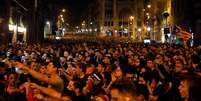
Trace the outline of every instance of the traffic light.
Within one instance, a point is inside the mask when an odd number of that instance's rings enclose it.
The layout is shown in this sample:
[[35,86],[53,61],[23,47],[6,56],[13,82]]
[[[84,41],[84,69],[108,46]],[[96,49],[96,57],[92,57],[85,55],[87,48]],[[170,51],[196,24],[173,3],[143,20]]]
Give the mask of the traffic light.
[[164,34],[166,34],[170,33],[170,29],[168,28],[164,28]]

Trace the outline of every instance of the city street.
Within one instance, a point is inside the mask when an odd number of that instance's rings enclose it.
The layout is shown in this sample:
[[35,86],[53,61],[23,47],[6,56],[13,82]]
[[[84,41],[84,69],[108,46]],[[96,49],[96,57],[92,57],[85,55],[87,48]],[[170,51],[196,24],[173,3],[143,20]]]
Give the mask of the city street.
[[0,0],[0,101],[201,101],[201,12],[201,0]]

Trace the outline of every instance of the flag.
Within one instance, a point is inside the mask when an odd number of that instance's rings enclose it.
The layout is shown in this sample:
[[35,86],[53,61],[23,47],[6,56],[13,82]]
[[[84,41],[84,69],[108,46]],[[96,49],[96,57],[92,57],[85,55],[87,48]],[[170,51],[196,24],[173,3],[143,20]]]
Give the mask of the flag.
[[189,32],[182,30],[182,28],[176,25],[175,28],[176,26],[176,36],[179,38],[181,38],[185,41],[189,40],[192,36],[193,35]]

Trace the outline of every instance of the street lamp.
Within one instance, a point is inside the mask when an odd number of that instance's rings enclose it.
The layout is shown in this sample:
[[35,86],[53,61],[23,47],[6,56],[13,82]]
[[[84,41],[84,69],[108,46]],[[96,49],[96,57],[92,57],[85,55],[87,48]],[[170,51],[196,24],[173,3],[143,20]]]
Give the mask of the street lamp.
[[149,25],[147,28],[147,38],[148,36],[151,40],[152,39],[151,36],[151,32],[150,34],[151,28]]
[[131,21],[132,20],[135,18],[132,16],[129,17]]
[[64,9],[62,9],[62,12],[65,13],[67,11]]
[[64,18],[61,18],[61,19],[64,24]]
[[[132,33],[132,26],[134,18],[134,16],[130,16],[128,22],[128,32],[127,30],[128,34],[129,38],[131,35],[130,33]],[[130,28],[130,26],[131,26],[131,27]]]
[[63,18],[63,15],[61,13],[60,17]]
[[137,32],[138,30],[137,37],[139,40],[140,41],[142,41],[142,37],[141,36],[142,29],[140,27],[139,29],[138,27]]
[[169,15],[169,14],[166,10],[163,14],[164,18],[165,16],[166,22],[166,28],[167,26],[167,22],[168,24],[167,20],[169,19],[167,19]]
[[148,8],[152,8],[151,7],[150,3],[149,5],[147,5]]
[[149,33],[151,30],[151,29],[148,25],[147,30]]
[[45,23],[48,25],[50,25],[50,22],[48,21]]
[[138,28],[138,32],[141,32],[143,30],[140,28]]

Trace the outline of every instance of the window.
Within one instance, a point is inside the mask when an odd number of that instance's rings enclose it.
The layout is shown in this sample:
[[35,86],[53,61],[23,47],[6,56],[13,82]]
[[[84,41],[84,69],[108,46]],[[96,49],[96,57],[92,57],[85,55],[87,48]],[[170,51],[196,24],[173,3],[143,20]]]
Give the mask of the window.
[[107,22],[106,20],[104,26],[107,26]]
[[108,21],[108,26],[110,26],[110,21]]
[[114,22],[113,24],[113,20],[111,23],[111,26],[113,26]]

